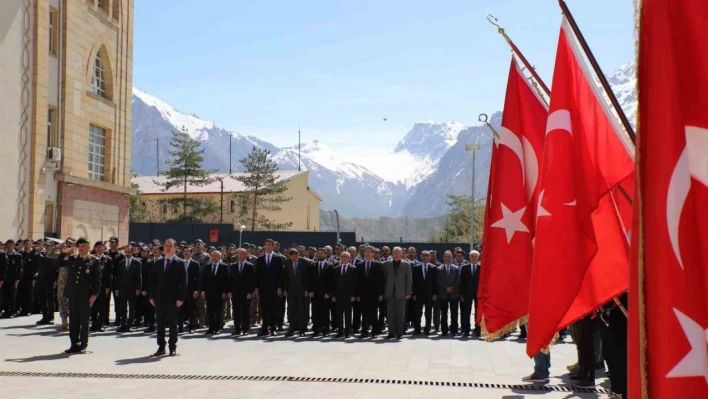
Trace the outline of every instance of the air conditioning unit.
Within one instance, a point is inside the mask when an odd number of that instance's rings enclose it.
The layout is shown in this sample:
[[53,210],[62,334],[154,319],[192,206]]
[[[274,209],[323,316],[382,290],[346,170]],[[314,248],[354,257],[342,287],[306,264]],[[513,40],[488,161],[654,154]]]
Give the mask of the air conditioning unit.
[[51,147],[47,148],[47,158],[51,160],[56,162],[60,162],[62,157],[61,150],[62,149],[54,147]]

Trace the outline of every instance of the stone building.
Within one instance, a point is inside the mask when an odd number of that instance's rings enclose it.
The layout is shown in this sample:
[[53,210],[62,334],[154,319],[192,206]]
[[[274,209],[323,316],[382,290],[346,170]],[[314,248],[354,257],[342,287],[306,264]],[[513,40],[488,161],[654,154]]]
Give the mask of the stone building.
[[114,235],[127,240],[130,186],[132,57],[134,0],[1,0],[0,5],[0,137],[1,186],[4,192],[3,204],[0,208],[0,239],[17,238],[40,238],[46,234],[62,236],[86,236],[93,240],[104,239]]
[[[274,223],[284,223],[293,222],[289,230],[296,231],[319,231],[320,205],[322,199],[315,192],[310,189],[308,182],[308,171],[279,171],[277,181],[285,181],[286,190],[282,195],[292,198],[288,201],[280,204],[281,210],[264,212],[262,214]],[[243,224],[250,230],[249,218],[250,211],[239,198],[244,194],[245,187],[239,181],[232,178],[227,174],[211,174],[212,182],[204,186],[187,186],[189,196],[214,199],[218,204],[223,204],[218,214],[213,215],[209,222],[232,223],[237,230]],[[162,222],[180,213],[180,209],[173,209],[158,200],[182,196],[183,187],[173,187],[163,192],[164,176],[140,176],[132,179],[140,192],[140,198],[148,210],[145,222]],[[232,173],[231,176],[245,175],[238,173]]]

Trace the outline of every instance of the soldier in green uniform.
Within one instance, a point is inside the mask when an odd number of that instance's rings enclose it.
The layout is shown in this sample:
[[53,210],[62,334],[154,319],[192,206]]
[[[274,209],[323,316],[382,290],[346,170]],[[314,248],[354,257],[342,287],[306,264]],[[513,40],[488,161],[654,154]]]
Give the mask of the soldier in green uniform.
[[101,288],[101,270],[98,258],[89,254],[90,245],[87,239],[80,237],[77,241],[78,255],[71,256],[66,291],[69,300],[70,318],[70,333],[71,347],[63,353],[67,354],[84,353],[88,345],[89,331],[89,322],[91,314],[91,309]]

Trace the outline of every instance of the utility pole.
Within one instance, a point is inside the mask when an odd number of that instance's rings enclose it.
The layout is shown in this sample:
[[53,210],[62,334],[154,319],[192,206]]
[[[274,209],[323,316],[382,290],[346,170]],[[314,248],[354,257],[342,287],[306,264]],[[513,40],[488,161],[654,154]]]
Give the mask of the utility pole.
[[298,127],[298,172],[302,171],[301,170],[301,137],[300,124]]
[[471,187],[472,191],[471,200],[471,213],[470,217],[471,221],[471,225],[470,250],[474,249],[475,217],[475,154],[477,150],[479,150],[480,146],[477,142],[473,144],[466,144],[465,147],[466,151],[470,151],[472,154],[472,178]]
[[229,133],[229,174],[232,174],[232,134],[230,130]]
[[159,155],[159,138],[157,138],[156,141],[156,156],[157,162],[156,169],[156,176],[158,176],[158,178],[160,174],[160,170],[159,166],[160,164]]
[[339,244],[341,240],[340,239],[340,230],[339,215],[337,210],[335,208],[334,213],[335,211],[337,230],[337,234],[336,236],[337,244]]

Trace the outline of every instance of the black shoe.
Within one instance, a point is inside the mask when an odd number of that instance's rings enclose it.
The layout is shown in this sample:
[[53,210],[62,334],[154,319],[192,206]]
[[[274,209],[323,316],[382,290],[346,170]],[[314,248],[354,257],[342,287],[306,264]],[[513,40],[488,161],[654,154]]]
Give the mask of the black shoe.
[[360,335],[360,339],[364,339],[368,337],[370,335],[365,331],[363,331]]
[[257,335],[260,336],[266,336],[268,335],[268,331],[266,330],[260,330]]
[[277,330],[278,332],[282,332],[284,329],[282,325],[279,325],[277,328]]
[[595,384],[594,380],[588,379],[581,379],[579,380],[573,384],[574,387],[579,388],[595,388],[596,384]]
[[155,327],[151,327],[153,326],[149,327],[145,330],[145,333],[154,333],[155,331]]
[[466,332],[462,334],[462,337],[465,338],[469,338],[470,334],[469,332]]
[[184,328],[181,324],[178,328],[178,332],[181,333],[183,333],[184,332]]
[[413,333],[413,335],[421,335],[421,330],[419,329],[415,329]]
[[80,347],[76,346],[78,347],[72,347],[68,349],[63,352],[65,354],[75,354],[80,352],[81,351]]
[[[118,327],[120,326],[120,321],[115,321],[113,324],[113,326]],[[110,323],[106,323],[107,326]]]
[[396,338],[397,340],[401,340],[402,339],[402,335],[397,335]]
[[235,329],[231,332],[231,336],[233,336],[240,335],[240,331],[236,329]]
[[212,335],[215,333],[210,329],[208,330],[203,334],[208,335]]
[[271,331],[270,334],[270,336],[276,336],[276,332],[275,331]]
[[194,332],[194,330],[190,328],[188,330],[188,334],[193,334]]
[[166,352],[164,347],[159,347],[156,352],[152,355],[154,357],[163,356],[167,353]]
[[292,337],[295,333],[294,331],[290,330],[288,330],[285,335],[285,337]]
[[430,334],[430,329],[425,329],[424,331],[424,335],[427,336],[431,335]]
[[250,330],[242,330],[241,333],[241,335],[247,335],[249,331]]
[[176,356],[176,349],[170,349],[169,352],[169,356],[173,357]]
[[78,353],[85,354],[87,350],[87,347],[85,346],[81,346],[80,348],[79,346],[79,350]]
[[47,320],[43,318],[35,323],[37,324],[35,325],[43,325],[47,324]]
[[599,361],[601,362],[596,363],[595,368],[595,370],[605,370],[605,366],[603,361]]
[[344,337],[345,335],[345,339],[350,337],[350,332],[348,331],[346,333],[345,331]]
[[386,338],[386,339],[390,340],[391,339],[393,339],[397,337],[393,334],[388,334]]

